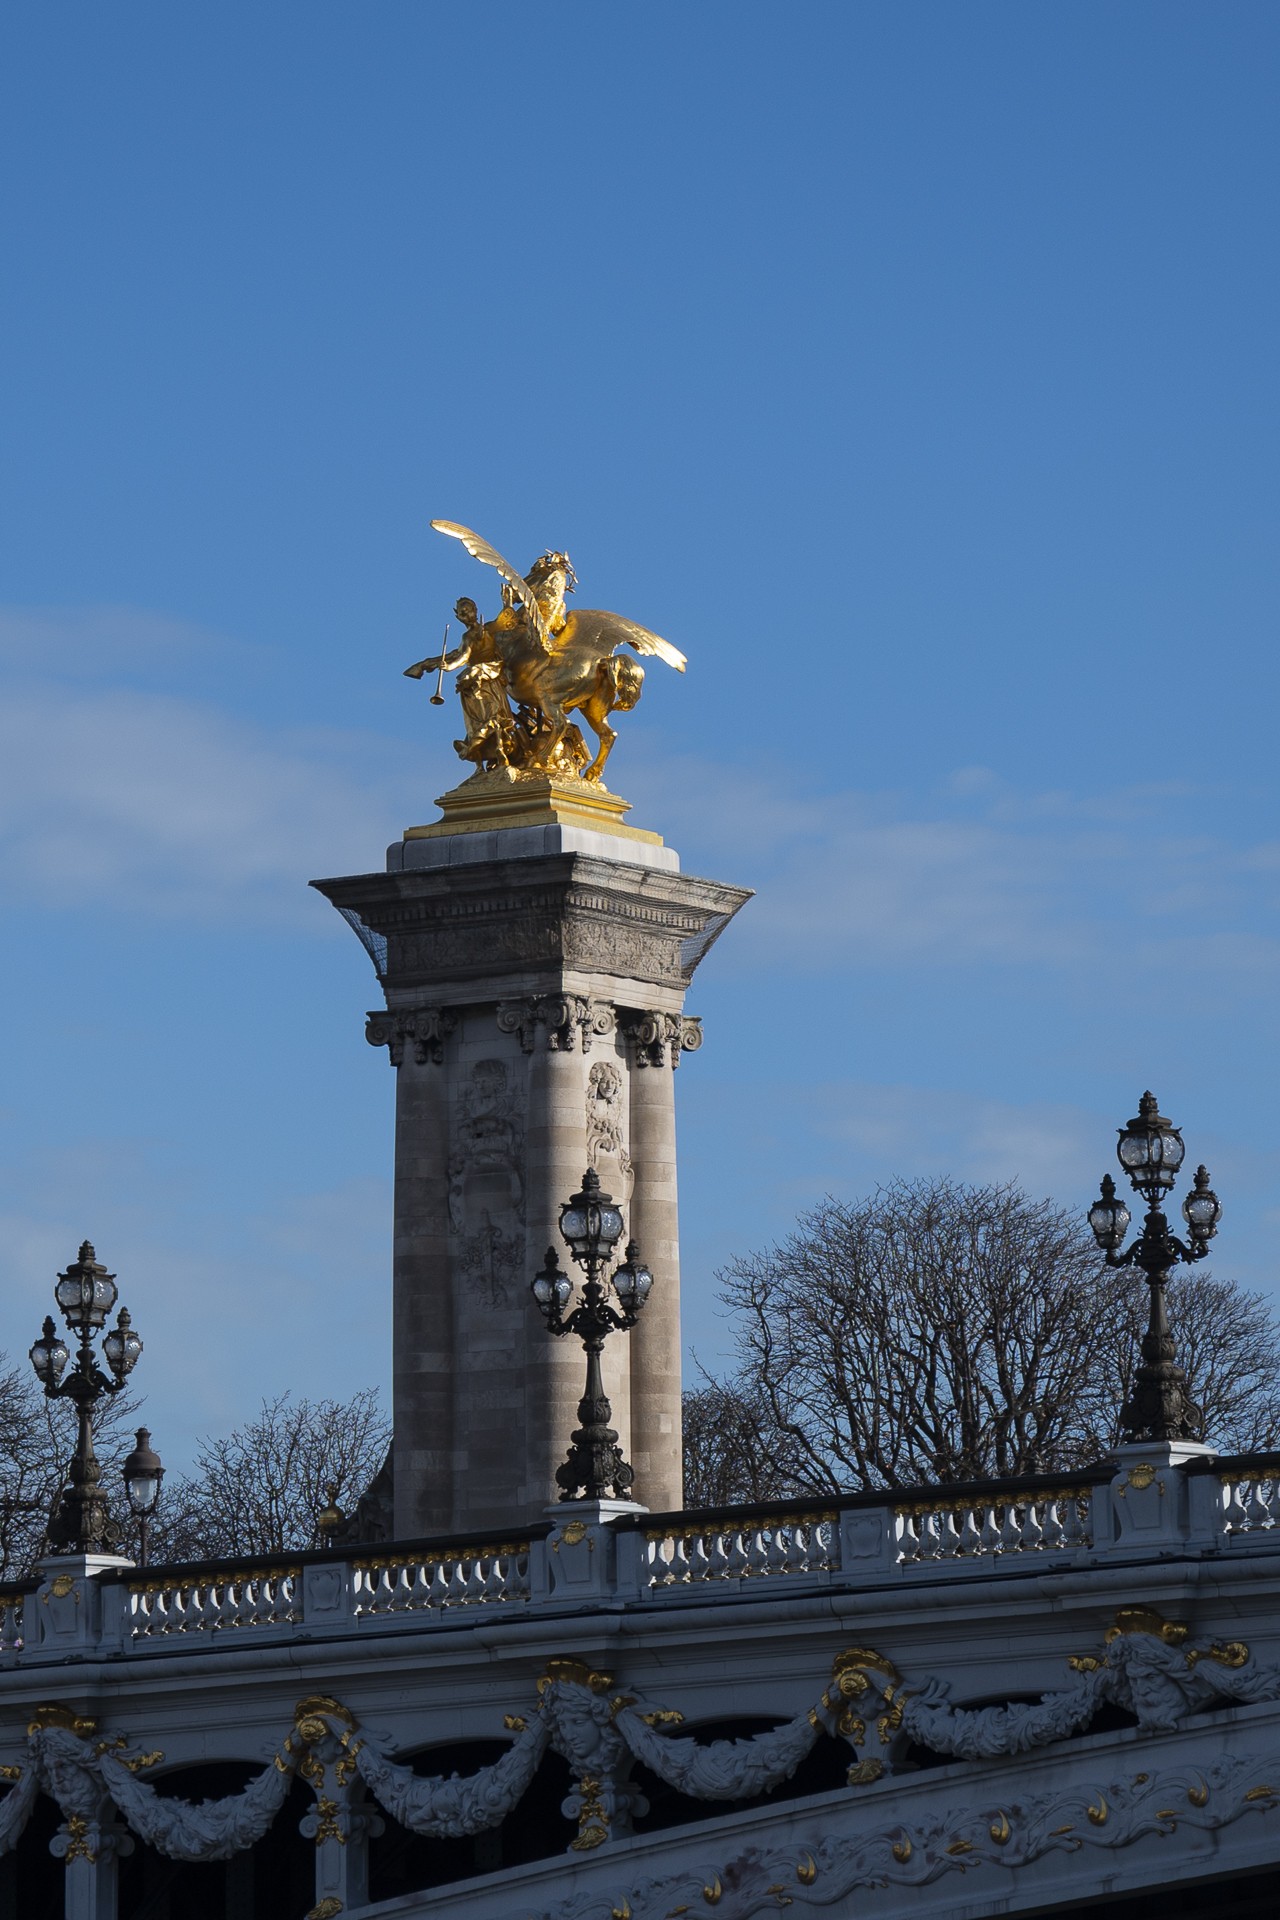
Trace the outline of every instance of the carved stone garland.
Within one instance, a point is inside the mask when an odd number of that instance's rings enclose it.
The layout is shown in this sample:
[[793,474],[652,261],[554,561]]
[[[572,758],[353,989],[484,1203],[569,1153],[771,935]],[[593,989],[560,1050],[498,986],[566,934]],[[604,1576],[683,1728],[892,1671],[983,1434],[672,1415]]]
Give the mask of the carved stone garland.
[[[538,1683],[538,1708],[531,1719],[509,1716],[505,1725],[518,1736],[499,1762],[465,1778],[422,1777],[377,1751],[358,1732],[355,1717],[338,1701],[320,1695],[299,1703],[294,1726],[272,1762],[242,1793],[196,1804],[160,1794],[139,1776],[164,1755],[131,1751],[121,1739],[94,1741],[97,1725],[62,1708],[41,1709],[29,1730],[27,1767],[5,1770],[16,1783],[0,1805],[0,1853],[14,1847],[41,1786],[59,1803],[65,1822],[53,1846],[64,1858],[91,1858],[132,1844],[109,1824],[113,1808],[149,1844],[170,1857],[190,1861],[222,1859],[255,1843],[280,1809],[294,1773],[309,1782],[317,1798],[306,1829],[319,1847],[376,1831],[378,1816],[361,1801],[364,1788],[407,1829],[436,1837],[463,1837],[499,1825],[523,1796],[548,1745],[569,1759],[576,1781],[564,1811],[579,1824],[574,1848],[585,1852],[629,1830],[645,1806],[628,1773],[636,1759],[681,1793],[712,1802],[755,1797],[788,1779],[823,1731],[865,1751],[871,1721],[882,1754],[903,1735],[939,1752],[970,1760],[1014,1755],[1067,1737],[1085,1727],[1104,1700],[1128,1709],[1146,1730],[1167,1730],[1218,1699],[1242,1703],[1280,1700],[1280,1667],[1259,1666],[1241,1642],[1189,1647],[1187,1628],[1141,1606],[1121,1609],[1099,1653],[1072,1657],[1073,1684],[1031,1703],[971,1709],[950,1705],[946,1684],[934,1678],[908,1690],[892,1661],[872,1649],[852,1648],[837,1656],[831,1681],[813,1707],[780,1727],[748,1739],[702,1743],[667,1732],[682,1716],[614,1690],[613,1677],[572,1659],[552,1660]],[[885,1759],[871,1754],[849,1767],[850,1786],[870,1785],[885,1773]],[[1134,1819],[1146,1819],[1146,1798],[1134,1801]]]

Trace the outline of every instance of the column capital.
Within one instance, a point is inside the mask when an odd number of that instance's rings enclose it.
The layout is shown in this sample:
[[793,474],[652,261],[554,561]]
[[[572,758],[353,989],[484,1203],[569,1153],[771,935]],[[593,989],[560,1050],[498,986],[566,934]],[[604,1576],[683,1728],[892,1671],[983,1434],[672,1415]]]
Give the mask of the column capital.
[[660,1067],[669,1063],[673,1070],[678,1067],[682,1053],[698,1051],[704,1042],[700,1017],[654,1010],[627,1010],[619,1013],[619,1025],[629,1044],[634,1065],[638,1068]]
[[415,1060],[420,1064],[442,1064],[444,1056],[444,1040],[458,1025],[458,1014],[450,1008],[428,1007],[404,1010],[378,1010],[367,1013],[365,1038],[372,1047],[388,1046],[391,1063],[398,1068],[402,1064],[406,1042],[412,1042]]
[[616,1011],[611,1003],[574,994],[545,995],[498,1002],[496,1017],[499,1031],[518,1034],[524,1053],[534,1052],[539,1026],[546,1026],[546,1048],[550,1051],[574,1051],[579,1044],[584,1055],[589,1054],[594,1039],[614,1030],[617,1023]]

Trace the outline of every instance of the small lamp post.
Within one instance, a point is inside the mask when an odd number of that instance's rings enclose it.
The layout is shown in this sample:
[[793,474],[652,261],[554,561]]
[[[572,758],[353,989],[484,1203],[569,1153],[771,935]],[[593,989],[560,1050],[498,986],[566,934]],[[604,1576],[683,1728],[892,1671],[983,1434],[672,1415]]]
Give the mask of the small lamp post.
[[87,1241],[81,1244],[77,1261],[58,1277],[54,1296],[79,1344],[75,1364],[63,1379],[70,1355],[50,1316],[45,1318],[42,1334],[29,1351],[31,1362],[48,1398],[70,1397],[76,1408],[79,1432],[68,1479],[49,1527],[49,1545],[55,1553],[84,1554],[111,1552],[119,1542],[120,1527],[110,1514],[101,1485],[101,1471],[93,1446],[93,1411],[101,1396],[120,1393],[144,1346],[123,1307],[114,1326],[103,1339],[103,1353],[113,1378],[108,1378],[98,1366],[92,1343],[92,1335],[103,1328],[118,1296],[115,1279],[96,1258],[94,1247]]
[[[549,1247],[544,1265],[531,1284],[535,1302],[553,1336],[574,1335],[581,1338],[587,1358],[586,1384],[569,1453],[555,1474],[562,1501],[629,1497],[635,1471],[625,1460],[611,1425],[612,1410],[603,1388],[600,1359],[608,1334],[633,1327],[653,1286],[653,1276],[640,1260],[634,1241],[627,1246],[624,1260],[610,1277],[604,1274],[623,1229],[622,1215],[609,1194],[602,1191],[597,1173],[587,1170],[581,1189],[561,1208],[560,1229],[574,1259],[587,1274],[580,1304],[567,1313],[574,1282],[559,1267],[555,1249]],[[610,1304],[611,1292],[619,1306]]]
[[1192,1401],[1185,1371],[1175,1361],[1166,1303],[1166,1283],[1175,1264],[1203,1259],[1217,1230],[1221,1207],[1203,1164],[1196,1170],[1192,1190],[1181,1206],[1190,1244],[1173,1234],[1160,1202],[1174,1186],[1185,1155],[1181,1132],[1159,1113],[1156,1098],[1148,1090],[1141,1098],[1138,1115],[1119,1130],[1117,1156],[1134,1189],[1148,1202],[1141,1235],[1126,1252],[1120,1253],[1132,1218],[1110,1175],[1102,1179],[1100,1197],[1089,1211],[1089,1224],[1109,1266],[1137,1265],[1145,1273],[1150,1290],[1149,1325],[1140,1345],[1142,1357],[1131,1396],[1120,1412],[1126,1441],[1198,1440],[1203,1428],[1203,1411]]
[[159,1457],[152,1448],[150,1430],[141,1426],[136,1432],[136,1446],[123,1463],[122,1476],[130,1509],[139,1522],[140,1542],[140,1565],[148,1565],[148,1524],[158,1504],[165,1469]]

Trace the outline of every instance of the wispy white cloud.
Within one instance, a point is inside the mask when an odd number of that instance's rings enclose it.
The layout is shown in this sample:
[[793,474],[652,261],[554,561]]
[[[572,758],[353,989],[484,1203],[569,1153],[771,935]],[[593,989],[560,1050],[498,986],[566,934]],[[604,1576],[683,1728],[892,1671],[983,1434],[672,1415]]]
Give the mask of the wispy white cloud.
[[250,1415],[260,1400],[292,1384],[311,1394],[344,1397],[357,1386],[386,1383],[390,1312],[390,1180],[358,1177],[319,1192],[281,1180],[269,1211],[253,1213],[211,1196],[197,1168],[178,1169],[147,1140],[81,1137],[6,1165],[0,1178],[0,1350],[20,1364],[51,1302],[53,1277],[75,1257],[80,1237],[89,1232],[103,1261],[118,1272],[121,1303],[128,1306],[147,1349],[134,1381],[167,1462],[176,1467],[190,1459],[200,1435],[226,1429]]
[[119,682],[215,643],[181,624],[125,609],[85,615],[10,612],[0,617],[0,658],[6,680],[0,702],[0,881],[10,898],[49,908],[103,906],[170,919],[209,919],[232,914],[274,924],[315,925],[321,918],[300,884],[311,876],[368,868],[421,795],[404,768],[389,764],[385,744],[355,732],[271,730],[196,700]]
[[[729,964],[828,973],[882,966],[1077,969],[1122,953],[1240,979],[1274,967],[1280,958],[1280,846],[1216,838],[1195,829],[1195,793],[1188,782],[1133,785],[1102,793],[1017,792],[988,767],[941,769],[932,792],[800,791],[792,768],[750,768],[671,756],[639,727],[619,775],[643,823],[660,823],[691,864],[758,885],[762,894],[736,929]],[[156,664],[228,644],[160,616],[115,610],[80,613],[0,611],[0,658],[8,685],[0,709],[0,881],[10,898],[47,906],[118,905],[135,914],[172,918],[224,917],[318,929],[324,920],[299,883],[312,875],[367,869],[422,802],[421,774],[403,748],[355,731],[273,729],[180,694],[155,691]],[[103,684],[83,684],[78,659],[92,658]]]
[[876,794],[851,790],[800,796],[784,776],[698,762],[648,762],[627,779],[640,817],[660,816],[669,837],[693,862],[761,889],[735,934],[737,956],[802,972],[834,972],[883,965],[1037,967],[1060,973],[1120,954],[1240,977],[1280,963],[1280,856],[1272,843],[1233,842],[1195,829],[1195,791],[1177,783],[1126,788],[1103,794],[1018,794],[981,768],[941,777],[934,793]]

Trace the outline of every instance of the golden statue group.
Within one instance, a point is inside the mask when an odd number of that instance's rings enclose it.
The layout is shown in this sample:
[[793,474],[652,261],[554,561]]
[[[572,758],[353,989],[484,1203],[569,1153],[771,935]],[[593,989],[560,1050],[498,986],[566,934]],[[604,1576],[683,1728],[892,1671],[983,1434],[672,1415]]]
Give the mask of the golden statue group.
[[[614,651],[624,644],[684,672],[686,657],[662,638],[628,619],[599,609],[567,609],[565,598],[577,585],[567,553],[547,551],[522,578],[500,553],[471,530],[445,520],[433,520],[435,530],[459,540],[473,557],[494,568],[502,578],[502,609],[493,620],[482,621],[474,600],[459,598],[454,611],[464,630],[461,645],[405,669],[409,677],[438,674],[433,703],[442,705],[442,674],[455,671],[467,737],[454,743],[457,753],[481,772],[499,768],[557,778],[599,782],[617,732],[607,723],[610,712],[633,709],[641,694],[644,671],[637,661]],[[587,723],[599,742],[594,758],[571,714],[577,712]]]

